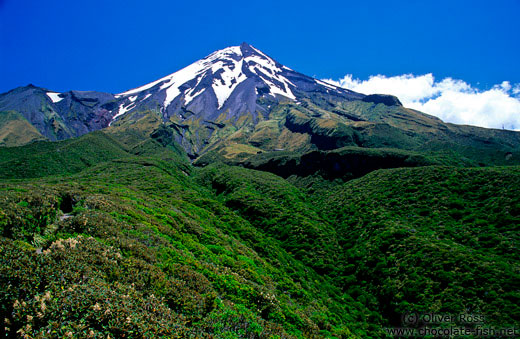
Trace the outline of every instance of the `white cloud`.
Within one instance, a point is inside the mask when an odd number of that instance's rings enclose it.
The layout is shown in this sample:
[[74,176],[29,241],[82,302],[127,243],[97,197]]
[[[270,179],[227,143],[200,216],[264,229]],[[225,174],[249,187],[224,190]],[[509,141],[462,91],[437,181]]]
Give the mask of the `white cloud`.
[[436,116],[447,122],[480,126],[491,128],[502,128],[520,130],[520,84],[511,85],[507,80],[485,91],[478,90],[462,80],[447,78],[437,81],[431,73],[417,76],[411,74],[389,77],[382,75],[370,76],[368,80],[362,80],[354,78],[349,74],[338,80],[324,79],[326,82],[366,94],[391,94],[397,96],[405,106]]
[[520,84],[517,84],[513,87],[512,92],[515,96],[520,94]]

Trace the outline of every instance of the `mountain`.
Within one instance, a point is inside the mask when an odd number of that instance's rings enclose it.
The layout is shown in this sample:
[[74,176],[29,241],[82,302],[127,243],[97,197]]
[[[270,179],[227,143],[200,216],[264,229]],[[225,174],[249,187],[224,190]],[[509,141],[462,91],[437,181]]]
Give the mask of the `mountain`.
[[268,103],[258,104],[259,99],[269,97],[270,101],[291,100],[296,102],[312,92],[325,94],[345,100],[362,99],[364,95],[330,85],[296,72],[282,65],[250,45],[244,43],[240,46],[230,47],[216,52],[179,71],[144,86],[116,95],[91,91],[72,91],[61,93],[30,85],[12,90],[0,96],[0,111],[20,113],[44,137],[52,141],[76,137],[92,131],[102,129],[121,118],[125,113],[150,110],[160,112],[164,121],[172,120],[180,123],[199,120],[201,124],[212,127],[216,121],[232,119],[236,120],[248,114],[254,122],[265,119],[269,111]]
[[192,160],[205,164],[210,158],[230,163],[247,161],[258,163],[258,158],[268,159],[265,153],[278,157],[277,152],[290,152],[297,157],[316,151],[330,151],[341,147],[378,148],[391,148],[424,153],[436,158],[438,163],[449,164],[461,161],[469,165],[511,164],[520,161],[516,151],[520,145],[520,133],[444,123],[438,118],[403,107],[398,98],[381,94],[365,95],[340,88],[291,70],[252,46],[245,44],[222,49],[172,74],[143,86],[116,95],[98,92],[71,91],[59,93],[30,85],[15,89],[0,96],[0,142],[7,146],[17,146],[37,140],[63,140],[104,128],[117,139],[124,143],[129,131],[140,136],[151,136],[165,145],[180,145]]
[[180,121],[199,119],[203,121],[237,120],[245,114],[250,115],[253,121],[264,120],[269,112],[268,103],[259,104],[259,98],[267,98],[275,102],[286,101],[296,102],[308,97],[310,93],[320,93],[345,100],[363,99],[364,95],[340,88],[306,76],[282,65],[257,49],[243,42],[240,46],[229,47],[215,52],[177,72],[143,86],[117,95],[122,102],[115,118],[129,111],[159,108],[165,119],[180,117]]
[[[171,128],[176,142],[182,145],[191,157],[195,158],[215,147],[218,141],[243,133],[251,135],[273,122],[271,115],[280,104],[302,105],[306,100],[317,98],[339,102],[364,99],[365,95],[346,90],[323,82],[294,71],[276,61],[257,49],[243,42],[240,46],[230,47],[217,51],[177,72],[141,87],[116,95],[120,103],[113,124],[125,124],[125,116],[131,115],[130,124],[141,117],[144,112],[155,112]],[[256,144],[253,140],[249,145],[250,152]],[[131,113],[142,112],[136,116]]]

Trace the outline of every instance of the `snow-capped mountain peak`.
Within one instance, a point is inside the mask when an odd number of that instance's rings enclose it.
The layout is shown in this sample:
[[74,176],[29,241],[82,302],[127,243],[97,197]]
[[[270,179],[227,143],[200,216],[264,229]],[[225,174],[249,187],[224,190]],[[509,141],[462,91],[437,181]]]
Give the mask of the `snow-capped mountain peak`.
[[245,42],[238,46],[233,46],[219,50],[196,62],[174,73],[143,86],[116,95],[121,101],[114,120],[127,112],[143,106],[160,107],[165,118],[175,115],[182,117],[182,111],[187,110],[196,113],[202,113],[206,116],[212,116],[223,111],[233,115],[240,113],[256,111],[256,100],[262,96],[268,96],[275,100],[297,100],[299,91],[333,91],[343,95],[348,92],[334,86],[326,84],[296,72],[282,65],[259,50]]
[[[185,97],[184,105],[188,105],[196,96],[202,93],[203,89],[196,90],[202,79],[207,76],[214,76],[211,86],[218,101],[218,108],[220,109],[236,87],[248,77],[244,73],[248,71],[262,78],[269,87],[271,94],[279,94],[292,99],[296,99],[289,86],[296,87],[282,75],[283,69],[277,65],[277,62],[255,48],[244,43],[240,46],[234,46],[217,51],[202,59],[172,74],[144,86],[117,95],[124,96],[135,95],[161,84],[159,88],[166,91],[166,97],[162,107],[168,107],[174,99],[182,93]],[[197,81],[194,87],[181,90],[181,86],[193,80]]]

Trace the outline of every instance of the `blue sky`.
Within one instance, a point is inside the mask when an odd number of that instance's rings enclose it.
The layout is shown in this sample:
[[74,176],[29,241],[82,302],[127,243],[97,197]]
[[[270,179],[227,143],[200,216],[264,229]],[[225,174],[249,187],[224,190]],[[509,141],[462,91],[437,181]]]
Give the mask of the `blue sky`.
[[288,66],[303,73],[320,78],[338,79],[349,73],[362,80],[379,73],[388,76],[432,73],[437,78],[453,77],[485,90],[504,81],[520,84],[520,70],[518,63],[520,52],[520,0],[474,1],[327,1],[214,1],[164,1],[100,0],[82,1],[0,0],[0,93],[29,83],[59,91],[73,89],[119,92],[144,84],[175,71],[205,56],[215,50],[246,41]]

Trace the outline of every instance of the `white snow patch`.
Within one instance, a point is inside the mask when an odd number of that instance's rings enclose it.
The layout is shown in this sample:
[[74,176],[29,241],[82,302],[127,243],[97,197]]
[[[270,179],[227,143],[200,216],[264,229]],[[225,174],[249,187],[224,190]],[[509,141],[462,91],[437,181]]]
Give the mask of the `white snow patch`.
[[315,79],[315,81],[319,84],[334,90],[338,89],[339,88],[335,86],[330,84],[323,81],[322,81]]
[[272,95],[278,94],[289,98],[293,100],[296,100],[296,98],[290,89],[286,84],[284,84],[285,88],[280,88],[270,81],[264,78],[262,78],[264,81],[268,86]]
[[165,80],[171,76],[166,76],[168,77],[162,78],[160,79],[140,87],[121,93],[115,96],[117,98],[124,96],[138,93],[146,90],[151,88]]
[[193,64],[192,64],[169,76],[168,82],[161,86],[161,90],[162,89],[166,88],[166,97],[162,107],[167,108],[174,99],[181,94],[179,87],[185,83],[196,78],[199,74],[205,71],[205,66],[203,62],[199,61]]
[[263,56],[267,59],[272,59],[269,57],[261,51],[252,46],[250,47],[257,52],[259,54]]
[[190,92],[186,94],[185,99],[185,105],[188,105],[194,98],[203,93],[205,89],[201,89],[201,90],[193,94],[192,95],[193,91],[188,91]]
[[[279,94],[294,100],[296,99],[289,86],[297,87],[292,82],[280,74],[284,71],[276,65],[276,62],[261,52],[255,49],[261,55],[266,56],[263,58],[255,55],[244,58],[248,66],[249,70],[261,77],[264,82],[269,86],[271,95]],[[282,87],[275,85],[272,79],[283,84]],[[270,78],[266,78],[267,75]]]
[[242,58],[239,62],[235,62],[232,67],[227,66],[223,66],[224,72],[220,73],[221,79],[217,79],[213,82],[212,87],[216,96],[218,101],[219,109],[221,108],[237,86],[243,81],[247,78],[242,72],[243,60]]
[[47,96],[50,98],[53,103],[57,103],[63,100],[64,98],[59,97],[59,94],[61,93],[51,92],[46,92]]
[[[153,87],[162,82],[160,89],[166,89],[166,97],[162,107],[166,108],[181,94],[180,87],[187,82],[199,77],[199,82],[203,78],[198,76],[211,70],[215,72],[225,66],[226,71],[222,75],[224,82],[224,86],[230,86],[231,77],[236,76],[236,80],[237,84],[245,79],[240,79],[240,74],[234,74],[241,71],[241,66],[237,67],[236,62],[231,56],[243,56],[239,46],[234,46],[212,53],[207,57],[192,64],[170,75],[138,88],[119,94],[120,95],[129,95],[138,93]],[[213,87],[216,92],[218,91],[219,104],[221,107],[228,97],[220,87],[214,85]],[[188,101],[185,104],[189,103],[197,95],[201,92],[194,94],[193,89],[185,94]],[[222,61],[216,63],[214,62],[220,59],[231,61],[235,64],[235,68],[226,67]],[[230,70],[232,75],[225,74]]]
[[242,56],[242,52],[241,51],[240,46],[232,46],[215,52],[211,54],[203,60],[208,60],[213,61],[220,58],[228,56],[236,55],[241,57]]
[[135,104],[133,103],[125,107],[123,102],[122,104],[120,104],[118,113],[113,117],[109,124],[109,126],[120,116],[124,114],[130,110],[135,107]]
[[275,74],[273,73],[281,72],[281,69],[277,67],[275,63],[272,60],[261,58],[257,56],[253,55],[246,58],[245,58],[248,64],[251,63],[255,63],[261,66],[269,71],[269,73]]
[[188,89],[185,93],[185,105],[188,105],[192,100],[203,92],[204,92],[205,89],[204,88],[200,90],[197,92],[195,92],[198,86],[204,77],[200,76],[197,78],[197,82],[196,84],[192,89]]

